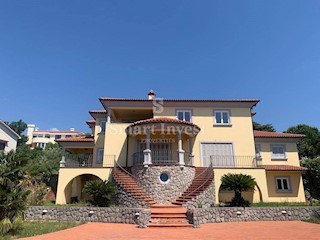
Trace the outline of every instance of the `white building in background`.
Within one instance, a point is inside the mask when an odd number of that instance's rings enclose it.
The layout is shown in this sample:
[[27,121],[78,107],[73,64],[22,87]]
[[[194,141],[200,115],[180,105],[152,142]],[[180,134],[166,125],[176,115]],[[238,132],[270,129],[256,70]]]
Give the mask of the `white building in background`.
[[64,138],[69,138],[74,137],[82,133],[83,132],[77,131],[73,128],[70,128],[70,130],[60,130],[53,128],[55,129],[45,130],[40,130],[36,128],[35,124],[28,124],[27,127],[27,133],[28,139],[27,144],[31,146],[31,148],[37,147],[41,148],[45,148],[46,144],[49,143],[55,143],[56,138],[57,139]]
[[8,152],[12,150],[16,150],[17,144],[18,139],[20,139],[20,136],[12,129],[2,121],[0,119],[0,152]]

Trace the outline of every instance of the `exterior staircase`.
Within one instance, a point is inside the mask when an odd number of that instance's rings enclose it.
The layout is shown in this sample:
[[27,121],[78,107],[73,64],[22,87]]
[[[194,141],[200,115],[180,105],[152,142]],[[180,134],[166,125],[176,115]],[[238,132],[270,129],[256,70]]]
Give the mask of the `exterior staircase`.
[[115,167],[112,172],[113,179],[117,182],[116,183],[120,185],[126,192],[130,194],[135,198],[144,202],[149,205],[157,204],[156,203],[156,201],[155,201],[147,195],[145,191],[137,184],[137,180],[132,176],[130,172],[130,168],[125,168],[127,169]]
[[214,173],[212,168],[202,167],[196,167],[195,170],[195,176],[191,184],[187,189],[172,205],[176,205],[180,206],[195,198],[200,194],[207,189],[214,179]]
[[152,205],[150,210],[151,212],[151,218],[150,223],[147,227],[192,227],[192,225],[188,223],[187,218],[187,209],[183,208],[180,206],[175,205],[171,205],[155,204],[156,205]]

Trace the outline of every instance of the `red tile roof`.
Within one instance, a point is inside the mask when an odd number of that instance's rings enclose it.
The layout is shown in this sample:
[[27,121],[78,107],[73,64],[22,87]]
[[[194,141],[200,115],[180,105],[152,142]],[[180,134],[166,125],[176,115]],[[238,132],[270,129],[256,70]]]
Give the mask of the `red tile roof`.
[[82,137],[68,138],[57,139],[54,141],[59,142],[94,142],[94,141],[93,137],[89,137],[81,136]]
[[254,137],[257,138],[303,138],[306,136],[302,134],[284,133],[275,132],[259,131],[254,131]]
[[282,165],[265,165],[260,167],[263,168],[267,171],[304,171],[308,170],[307,168],[298,166]]
[[153,118],[142,120],[137,121],[130,125],[128,126],[131,127],[142,124],[155,123],[170,123],[179,124],[183,124],[199,128],[200,129],[198,126],[190,122],[180,120],[172,118],[167,118],[161,117],[163,118]]
[[106,113],[106,110],[90,110],[89,113]]
[[[163,99],[163,101],[168,102],[252,102],[257,103],[261,100],[257,99]],[[100,100],[119,101],[154,101],[152,100],[147,99],[129,98],[117,98],[101,97]]]
[[90,127],[94,127],[96,121],[94,120],[87,120],[86,122],[89,126]]

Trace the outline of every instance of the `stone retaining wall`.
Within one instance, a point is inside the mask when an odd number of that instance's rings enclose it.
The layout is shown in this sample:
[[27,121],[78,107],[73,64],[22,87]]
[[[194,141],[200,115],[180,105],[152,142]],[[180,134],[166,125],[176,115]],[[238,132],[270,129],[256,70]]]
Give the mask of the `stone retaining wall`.
[[226,207],[222,207],[218,208],[198,208],[188,212],[188,218],[193,224],[194,227],[200,227],[201,224],[219,222],[228,222],[251,221],[279,221],[300,220],[304,220],[309,219],[312,215],[316,214],[320,215],[320,207],[255,207],[244,208],[240,207],[236,208]]
[[213,180],[212,182],[208,187],[208,188],[193,199],[189,201],[186,204],[182,205],[188,209],[193,209],[201,207],[202,208],[209,208],[215,205],[215,184]]
[[[175,201],[189,186],[194,178],[195,174],[195,168],[186,166],[183,167],[179,166],[150,166],[146,168],[143,166],[133,166],[131,169],[133,175],[140,180],[138,183],[141,188],[152,198],[159,204],[169,204]],[[170,178],[168,182],[164,183],[160,181],[160,173],[165,173],[169,174]]]
[[41,220],[64,221],[79,221],[94,222],[117,223],[136,224],[142,227],[146,227],[150,220],[150,210],[141,208],[114,208],[92,207],[79,207],[57,206],[32,206],[27,208],[27,210],[24,215],[26,220]]

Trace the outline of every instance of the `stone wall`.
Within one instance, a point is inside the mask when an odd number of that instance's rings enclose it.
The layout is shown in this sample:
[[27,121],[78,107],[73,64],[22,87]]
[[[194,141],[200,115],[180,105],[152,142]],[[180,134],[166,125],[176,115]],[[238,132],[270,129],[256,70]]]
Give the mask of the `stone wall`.
[[309,219],[312,215],[316,214],[320,214],[320,207],[262,207],[258,208],[252,207],[244,208],[240,207],[238,208],[224,207],[219,208],[202,208],[194,209],[188,212],[188,219],[192,222],[194,227],[200,227],[201,224],[219,222],[228,222],[251,221],[279,221],[300,220],[304,220]]
[[27,220],[41,220],[64,221],[79,221],[94,222],[117,223],[136,224],[142,227],[146,227],[150,220],[150,210],[146,209],[138,208],[113,208],[91,207],[79,207],[57,206],[32,206],[27,208],[27,209],[23,217]]
[[[150,166],[146,168],[142,166],[134,166],[131,170],[133,175],[139,179],[140,179],[139,186],[143,188],[145,192],[159,204],[168,204],[173,202],[188,188],[192,181],[195,175],[195,167],[167,166]],[[168,173],[170,176],[170,180],[166,183],[162,183],[160,180],[160,174],[164,172]]]
[[214,206],[215,202],[215,185],[213,180],[212,182],[207,189],[190,201],[183,205],[185,207],[188,209],[193,209],[201,207],[202,208],[209,208]]
[[114,185],[116,188],[115,196],[113,200],[114,204],[119,206],[131,208],[147,208],[149,207],[147,203],[143,201],[136,198],[132,195],[123,189],[117,182],[113,181]]

